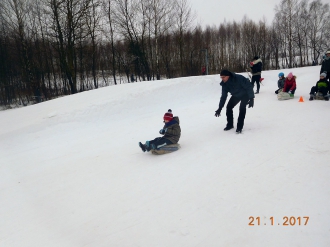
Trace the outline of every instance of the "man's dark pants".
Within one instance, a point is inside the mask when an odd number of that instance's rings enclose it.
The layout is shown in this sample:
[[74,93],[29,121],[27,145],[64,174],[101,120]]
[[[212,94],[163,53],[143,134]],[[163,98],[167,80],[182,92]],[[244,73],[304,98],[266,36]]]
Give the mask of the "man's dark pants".
[[257,92],[259,92],[260,88],[260,83],[261,75],[253,75],[251,81],[253,88],[254,86],[255,81],[257,85]]
[[226,110],[227,122],[227,126],[234,126],[233,123],[233,108],[240,102],[239,110],[239,114],[237,124],[237,129],[242,130],[244,125],[244,121],[246,113],[246,106],[249,99],[248,95],[247,94],[239,98],[237,98],[233,96],[232,95],[227,105]]

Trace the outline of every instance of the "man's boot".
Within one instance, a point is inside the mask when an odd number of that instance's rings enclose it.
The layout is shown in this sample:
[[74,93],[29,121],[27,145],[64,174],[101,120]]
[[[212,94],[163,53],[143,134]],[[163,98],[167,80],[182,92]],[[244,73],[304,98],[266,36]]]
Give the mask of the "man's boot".
[[235,127],[232,126],[234,125],[227,125],[224,129],[224,131],[227,131]]

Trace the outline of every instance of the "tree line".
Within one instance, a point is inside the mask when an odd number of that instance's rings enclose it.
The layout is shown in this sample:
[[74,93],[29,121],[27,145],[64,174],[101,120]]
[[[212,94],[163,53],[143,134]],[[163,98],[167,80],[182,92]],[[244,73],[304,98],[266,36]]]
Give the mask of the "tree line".
[[200,75],[202,66],[207,66],[209,74],[217,74],[223,67],[238,72],[245,71],[248,63],[254,56],[259,55],[263,61],[264,70],[270,69],[289,68],[320,63],[324,53],[330,45],[330,19],[329,4],[325,4],[320,0],[309,1],[283,0],[275,8],[275,17],[269,25],[265,19],[255,23],[246,16],[239,22],[223,22],[218,25],[202,27],[194,24],[195,16],[187,0],[1,0],[0,8],[0,106],[25,105],[110,85],[140,81]]

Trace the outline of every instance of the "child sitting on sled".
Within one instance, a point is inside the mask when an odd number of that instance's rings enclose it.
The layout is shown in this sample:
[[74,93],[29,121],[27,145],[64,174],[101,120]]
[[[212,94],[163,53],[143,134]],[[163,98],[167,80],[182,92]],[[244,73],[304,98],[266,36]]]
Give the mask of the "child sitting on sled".
[[296,89],[296,76],[293,75],[292,72],[290,72],[285,80],[284,85],[282,92],[286,92],[291,96],[289,97],[293,97]]
[[278,84],[278,88],[275,92],[275,94],[277,94],[282,91],[284,86],[285,80],[286,79],[283,72],[280,72],[278,76],[279,77]]
[[165,124],[163,128],[158,132],[162,135],[164,135],[162,137],[158,137],[153,140],[148,141],[147,140],[145,144],[140,143],[139,141],[139,145],[143,152],[153,150],[158,150],[158,149],[167,145],[175,144],[179,141],[181,134],[181,129],[179,123],[179,119],[177,116],[173,117],[172,111],[170,108],[164,115],[163,119]]
[[321,80],[317,81],[316,86],[311,87],[310,96],[309,100],[312,101],[314,99],[314,95],[319,92],[323,94],[324,100],[329,101],[328,93],[329,89],[329,85],[327,79],[327,74],[323,72],[323,73],[320,74],[320,79]]

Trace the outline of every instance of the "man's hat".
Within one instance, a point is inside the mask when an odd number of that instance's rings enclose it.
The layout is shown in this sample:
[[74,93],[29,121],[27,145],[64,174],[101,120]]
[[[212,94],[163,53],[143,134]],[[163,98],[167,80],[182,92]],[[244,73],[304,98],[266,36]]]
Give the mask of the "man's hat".
[[223,69],[222,71],[221,69],[220,76],[232,76],[232,74],[229,70]]

